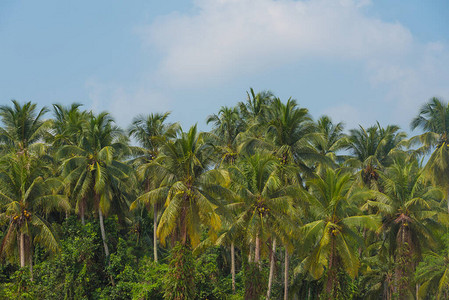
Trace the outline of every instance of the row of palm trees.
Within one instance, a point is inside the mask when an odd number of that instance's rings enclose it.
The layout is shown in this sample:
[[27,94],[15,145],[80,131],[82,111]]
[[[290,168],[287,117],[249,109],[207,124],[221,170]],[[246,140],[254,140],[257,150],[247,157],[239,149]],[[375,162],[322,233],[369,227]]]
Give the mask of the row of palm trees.
[[[77,214],[82,224],[94,215],[98,217],[106,262],[111,252],[104,223],[105,216],[117,215],[120,221],[131,217],[130,211],[145,207],[154,216],[153,259],[158,262],[158,247],[174,248],[177,241],[183,249],[199,253],[211,245],[218,245],[230,250],[232,287],[235,292],[236,258],[250,276],[245,288],[245,299],[258,299],[264,290],[257,281],[267,260],[269,268],[265,298],[271,297],[277,257],[283,257],[284,299],[288,299],[290,283],[301,278],[295,294],[310,298],[317,288],[321,297],[331,299],[347,297],[346,284],[357,279],[363,282],[365,296],[407,299],[436,287],[441,298],[449,295],[449,281],[439,272],[423,272],[415,279],[413,275],[424,254],[441,249],[441,237],[447,229],[449,219],[444,199],[449,190],[449,154],[448,150],[449,106],[435,98],[426,103],[412,122],[412,129],[420,128],[425,132],[410,139],[395,125],[353,129],[345,135],[343,123],[334,123],[326,115],[314,122],[306,108],[300,108],[294,99],[282,101],[269,92],[256,93],[251,89],[246,100],[233,107],[224,107],[206,119],[214,128],[209,132],[198,132],[197,125],[184,132],[179,125],[167,122],[168,113],[135,117],[126,133],[115,125],[109,114],[84,111],[79,104],[53,106],[53,118],[44,119],[48,109],[37,110],[36,104],[12,101],[12,106],[0,106],[1,129],[0,196],[2,208],[0,217],[7,229],[0,246],[0,255],[19,260],[21,267],[29,266],[32,274],[34,244],[39,243],[50,251],[57,251],[58,245],[49,217],[52,213]],[[170,290],[166,298],[189,299],[194,296]],[[431,155],[424,167],[422,160],[431,151]]]

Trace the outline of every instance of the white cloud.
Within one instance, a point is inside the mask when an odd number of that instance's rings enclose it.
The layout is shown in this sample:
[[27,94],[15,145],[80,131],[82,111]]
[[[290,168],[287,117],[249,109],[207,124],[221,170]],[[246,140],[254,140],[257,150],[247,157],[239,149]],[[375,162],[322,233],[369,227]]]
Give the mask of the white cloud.
[[143,31],[142,35],[148,45],[158,48],[163,57],[159,71],[161,76],[176,85],[186,85],[212,83],[233,77],[237,74],[244,75],[281,64],[287,64],[312,57],[323,58],[367,60],[390,56],[399,56],[410,49],[413,42],[411,33],[399,23],[389,23],[365,16],[361,7],[367,5],[369,1],[343,0],[338,1],[332,0],[298,1],[286,0],[196,0],[196,13],[192,15],[175,13],[159,18]]
[[[357,92],[359,102],[355,102],[350,91],[343,96],[326,91],[321,94],[323,99],[319,99],[322,111],[333,117],[335,121],[344,121],[348,128],[355,128],[360,124],[370,126],[378,119],[382,124],[391,123],[401,125],[405,130],[421,104],[435,95],[449,101],[449,87],[446,82],[449,77],[449,56],[448,45],[440,42],[424,44],[417,41],[409,30],[398,22],[388,22],[367,15],[364,8],[372,3],[367,0],[196,0],[194,9],[188,12],[177,12],[158,17],[150,24],[140,28],[138,32],[149,50],[149,58],[160,58],[156,69],[147,69],[146,77],[131,86],[94,81],[88,82],[88,90],[96,110],[110,110],[121,124],[127,125],[132,117],[140,113],[173,110],[186,120],[200,121],[205,118],[196,107],[206,108],[205,102],[217,101],[216,94],[228,89],[239,89],[239,95],[244,93],[241,84],[245,83],[244,89],[259,84],[258,72],[265,75],[289,65],[304,62],[336,61],[361,66],[362,71],[352,77],[354,82],[348,82],[348,88],[358,89],[358,84],[369,83],[371,88],[364,86],[364,93]],[[348,99],[353,101],[328,103],[324,98],[335,99]],[[280,90],[278,86],[266,86],[265,88]],[[302,98],[302,94],[294,94],[290,96]],[[186,98],[191,102],[186,110]],[[217,103],[217,108],[222,105],[234,103]],[[200,93],[207,87],[210,92]],[[154,57],[157,49],[159,57]],[[305,99],[312,102],[318,99]],[[326,63],[319,66],[326,68]]]

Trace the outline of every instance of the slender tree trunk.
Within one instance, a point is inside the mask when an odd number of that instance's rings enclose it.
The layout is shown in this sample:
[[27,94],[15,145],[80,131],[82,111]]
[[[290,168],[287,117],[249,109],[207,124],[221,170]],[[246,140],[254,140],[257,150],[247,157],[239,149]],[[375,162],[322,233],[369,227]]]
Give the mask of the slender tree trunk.
[[153,206],[153,243],[154,261],[157,262],[158,262],[157,245],[157,223],[157,207],[155,203]]
[[234,294],[235,292],[235,254],[234,243],[232,240],[231,245],[231,268],[232,286],[232,290]]
[[250,264],[253,260],[253,250],[254,252],[253,247],[250,243],[249,248],[248,261]]
[[100,224],[101,234],[103,242],[105,254],[106,257],[109,258],[109,249],[106,240],[106,235],[104,226],[103,215],[100,207],[98,207],[98,211]]
[[184,194],[182,203],[181,212],[179,220],[180,235],[181,242],[183,246],[187,245],[187,224],[186,220],[188,208],[190,201],[190,196],[187,195],[191,193],[189,188]]
[[403,258],[404,252],[404,247],[403,245],[405,236],[402,222],[398,232],[398,247],[397,247],[394,259],[395,261],[395,268],[393,280],[394,284],[394,293],[398,292],[399,296],[399,300],[403,296],[401,295],[402,283],[403,262],[401,262],[401,258]]
[[260,267],[260,241],[259,234],[256,235],[255,246],[255,255],[254,262],[259,264]]
[[34,280],[33,271],[33,251],[31,243],[31,237],[29,240],[28,250],[29,248],[29,264],[30,276],[30,280],[32,281]]
[[334,265],[333,266],[334,260],[334,238],[331,237],[331,246],[329,258],[328,269],[327,279],[326,288],[327,295],[329,298],[327,299],[332,299],[334,291]]
[[276,238],[273,238],[272,243],[272,249],[270,257],[270,268],[268,284],[267,295],[267,300],[269,300],[271,295],[272,281],[273,281],[274,273],[275,261],[276,243]]
[[187,232],[186,215],[186,209],[188,208],[183,207],[183,209],[181,215],[181,234],[182,244],[184,247],[187,243]]
[[[106,257],[108,261],[108,265],[110,266],[109,255],[110,255],[108,246],[106,240],[106,235],[104,225],[103,216],[100,205],[98,208],[98,212],[99,216],[100,227],[102,238],[105,254]],[[115,286],[115,281],[112,275],[109,275],[110,278],[112,286]]]
[[85,224],[85,198],[81,198],[83,199],[81,200],[79,209],[80,209],[81,220],[83,227]]
[[21,268],[25,267],[26,263],[26,259],[25,242],[25,235],[24,233],[20,233],[20,246],[19,244],[20,252],[20,264]]
[[285,250],[284,267],[284,300],[287,300],[288,298],[288,289],[289,271],[288,273],[289,267],[289,256],[288,251],[286,246]]

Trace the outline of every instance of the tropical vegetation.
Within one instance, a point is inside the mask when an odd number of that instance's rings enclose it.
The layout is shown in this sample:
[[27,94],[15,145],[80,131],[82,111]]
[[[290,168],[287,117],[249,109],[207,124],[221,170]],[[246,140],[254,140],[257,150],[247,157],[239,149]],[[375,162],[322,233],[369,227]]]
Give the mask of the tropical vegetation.
[[210,131],[201,131],[197,124],[187,129],[170,120],[170,112],[149,112],[135,117],[126,131],[119,127],[108,112],[92,112],[76,102],[69,106],[38,107],[37,103],[13,101],[0,107],[0,299],[378,299],[449,299],[449,104],[433,97],[419,109],[409,128],[421,130],[416,136],[410,136],[397,125],[376,123],[369,127],[348,128],[325,115],[316,119],[294,99],[281,100],[269,91],[256,92],[251,88],[245,99],[234,106],[224,106],[206,118]]

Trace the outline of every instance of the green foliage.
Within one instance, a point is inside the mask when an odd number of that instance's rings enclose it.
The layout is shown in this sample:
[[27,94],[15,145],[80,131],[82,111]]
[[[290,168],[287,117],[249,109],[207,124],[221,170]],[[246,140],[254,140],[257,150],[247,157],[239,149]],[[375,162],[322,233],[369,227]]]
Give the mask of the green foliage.
[[0,285],[0,295],[2,299],[19,299],[21,300],[36,299],[35,289],[35,284],[31,280],[29,271],[26,267],[17,271],[12,275],[10,279],[10,283],[3,284],[3,286]]
[[96,227],[91,223],[81,227],[75,218],[71,218],[64,224],[65,232],[65,237],[61,242],[62,252],[53,259],[36,266],[36,282],[41,285],[40,290],[42,299],[87,299],[91,297],[97,286],[102,284],[105,275],[102,270],[101,261],[101,242]]
[[70,218],[64,225],[63,239],[60,241],[61,249],[60,253],[41,262],[35,265],[33,274],[34,278],[32,285],[24,287],[22,278],[25,268],[16,272],[11,279],[13,289],[21,290],[25,289],[30,293],[34,295],[35,299],[90,299],[92,296],[97,286],[102,285],[104,280],[104,274],[100,263],[100,240],[94,226],[90,223],[85,226],[81,226],[75,218]]
[[191,249],[188,246],[178,243],[171,251],[169,258],[170,260],[169,269],[165,277],[164,284],[164,299],[175,300],[193,299],[196,291],[195,282],[195,274],[194,261]]
[[197,258],[196,263],[196,274],[195,279],[197,291],[197,299],[227,299],[228,295],[232,294],[232,285],[230,277],[228,274],[222,274],[223,270],[220,269],[219,259],[220,259],[220,247],[211,247],[202,255]]
[[[449,299],[449,216],[443,194],[448,189],[449,147],[449,105],[435,98],[425,105],[412,123],[412,128],[422,128],[426,133],[406,141],[406,135],[396,125],[362,127],[345,134],[342,123],[333,123],[326,115],[315,122],[306,108],[300,108],[295,100],[282,101],[269,92],[256,93],[251,88],[247,101],[234,107],[223,107],[207,120],[215,125],[211,132],[199,132],[196,125],[185,132],[176,124],[166,123],[169,113],[137,116],[127,133],[141,146],[130,146],[129,141],[106,111],[97,115],[75,103],[67,107],[55,104],[53,119],[43,120],[46,108],[37,111],[36,104],[12,102],[12,106],[0,105],[0,299],[174,299],[265,299],[271,265],[266,258],[273,257],[273,275],[270,288],[272,299],[283,299],[286,287],[289,299],[409,299],[418,292],[419,299]],[[420,155],[435,148],[424,169],[419,162]],[[421,143],[421,148],[407,152],[404,147]],[[290,260],[285,264],[285,253],[289,253]]]
[[245,266],[244,280],[245,286],[245,291],[244,298],[247,299],[256,300],[261,299],[261,296],[265,294],[266,281],[263,273],[258,263],[247,263]]
[[132,299],[158,300],[162,300],[164,295],[164,286],[166,274],[168,273],[168,265],[164,264],[160,264],[153,262],[150,258],[145,258],[140,261],[140,266],[138,271],[139,281],[134,284],[132,291]]

